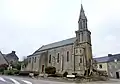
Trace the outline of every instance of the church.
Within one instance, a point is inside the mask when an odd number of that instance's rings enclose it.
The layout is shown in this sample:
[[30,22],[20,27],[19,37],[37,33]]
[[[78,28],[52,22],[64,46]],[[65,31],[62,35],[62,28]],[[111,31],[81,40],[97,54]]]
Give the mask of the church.
[[56,67],[56,72],[61,73],[68,72],[68,74],[77,73],[80,75],[84,75],[85,71],[87,71],[89,68],[89,72],[91,68],[91,71],[93,67],[91,66],[93,61],[92,52],[91,37],[91,33],[88,28],[87,25],[87,18],[84,11],[82,4],[81,3],[81,8],[78,23],[78,30],[75,31],[76,35],[76,37],[71,38],[57,42],[51,44],[45,45],[44,45],[37,50],[31,55],[27,56],[28,62],[27,67],[24,69],[27,71],[36,71],[40,73],[45,73],[45,68],[49,66],[53,66]]

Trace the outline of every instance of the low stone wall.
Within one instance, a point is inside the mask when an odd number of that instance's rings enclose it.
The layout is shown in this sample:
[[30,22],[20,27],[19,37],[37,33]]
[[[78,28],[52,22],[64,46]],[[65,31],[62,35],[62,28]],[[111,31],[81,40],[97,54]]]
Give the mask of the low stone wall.
[[106,77],[102,76],[97,77],[96,75],[96,77],[92,77],[78,78],[73,78],[59,77],[38,77],[38,79],[48,80],[53,81],[66,82],[73,82],[80,83],[87,82],[100,81],[105,81],[110,80]]

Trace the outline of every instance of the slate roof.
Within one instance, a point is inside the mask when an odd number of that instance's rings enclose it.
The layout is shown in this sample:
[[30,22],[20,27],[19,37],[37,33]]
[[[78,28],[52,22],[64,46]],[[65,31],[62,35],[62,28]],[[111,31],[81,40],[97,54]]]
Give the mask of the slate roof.
[[94,58],[98,63],[109,62],[114,62],[115,59],[117,59],[117,61],[120,61],[120,54],[116,54],[112,55],[103,57],[95,58]]
[[104,57],[94,58],[98,63],[109,62],[109,57],[107,56]]
[[6,58],[8,58],[9,59],[10,58],[19,60],[17,59],[19,59],[17,55],[12,53],[8,53],[10,54],[4,54]]
[[2,60],[5,60],[7,64],[9,64],[8,60],[6,58],[2,53],[0,50],[0,55],[4,57],[3,58]]
[[114,55],[113,55],[109,57],[109,61],[114,61],[116,58],[119,62],[120,60],[120,54],[116,54]]
[[11,51],[13,52],[7,54],[3,54],[5,58],[6,58],[8,62],[12,61],[12,59],[16,60],[17,61],[20,59],[18,57],[15,53],[15,51]]
[[28,57],[33,56],[39,54],[40,51],[42,51],[55,48],[67,45],[73,44],[75,42],[76,38],[77,37],[72,37],[74,38],[71,38],[64,40],[56,42],[50,44],[44,45],[37,50],[31,55],[27,56]]
[[74,38],[76,37],[64,40],[57,42],[46,45],[44,45],[40,48],[36,51],[41,51],[49,49],[56,48],[58,47],[67,45],[72,44],[75,42],[76,38]]

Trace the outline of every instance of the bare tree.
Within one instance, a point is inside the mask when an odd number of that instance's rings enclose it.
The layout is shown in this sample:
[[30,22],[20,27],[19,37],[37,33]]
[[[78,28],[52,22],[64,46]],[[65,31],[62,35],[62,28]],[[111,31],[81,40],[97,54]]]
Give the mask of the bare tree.
[[24,56],[23,59],[22,63],[22,67],[26,68],[25,67],[27,66],[28,62],[28,60],[26,56]]

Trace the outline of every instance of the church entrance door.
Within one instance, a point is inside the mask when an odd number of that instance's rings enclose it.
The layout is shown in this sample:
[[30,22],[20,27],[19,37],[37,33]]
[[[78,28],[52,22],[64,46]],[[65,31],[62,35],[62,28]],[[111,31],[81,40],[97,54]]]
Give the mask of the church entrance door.
[[44,65],[42,65],[42,72],[44,72]]
[[119,78],[119,72],[116,72],[116,78],[120,79]]

